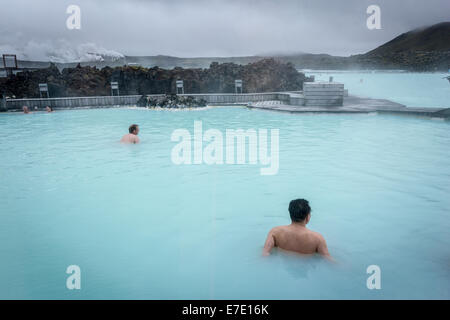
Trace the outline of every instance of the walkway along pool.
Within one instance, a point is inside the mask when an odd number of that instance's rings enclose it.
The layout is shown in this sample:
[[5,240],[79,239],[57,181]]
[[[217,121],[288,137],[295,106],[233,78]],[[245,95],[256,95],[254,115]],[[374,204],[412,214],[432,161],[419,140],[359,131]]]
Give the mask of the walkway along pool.
[[[190,111],[160,111],[134,108],[77,110],[29,114],[9,113],[0,115],[0,174],[0,257],[0,298],[48,299],[52,298],[75,299],[113,298],[130,299],[324,299],[450,298],[449,286],[450,198],[450,121],[378,114],[293,114],[260,111],[239,107],[216,107]],[[170,157],[175,143],[170,136],[179,128],[193,130],[195,121],[202,121],[203,130],[216,129],[223,133],[230,128],[279,130],[279,169],[276,175],[261,175],[258,168],[251,164],[208,164],[176,165]],[[276,225],[289,223],[288,202],[299,197],[309,199],[312,209],[310,227],[324,235],[337,264],[330,264],[319,258],[303,258],[276,251],[271,257],[261,257],[261,251],[267,232]],[[141,144],[124,146],[118,140],[131,123],[139,123]],[[81,290],[66,289],[66,267],[77,264],[81,270]],[[381,290],[368,290],[366,268],[377,264],[381,270]]]

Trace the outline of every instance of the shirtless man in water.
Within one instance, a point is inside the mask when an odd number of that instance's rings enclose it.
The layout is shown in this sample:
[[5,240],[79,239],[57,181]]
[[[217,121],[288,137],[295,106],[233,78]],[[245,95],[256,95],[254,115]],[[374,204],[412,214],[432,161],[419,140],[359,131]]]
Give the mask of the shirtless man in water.
[[121,140],[120,142],[123,143],[132,144],[136,144],[140,142],[139,138],[137,136],[139,132],[139,126],[136,124],[132,124],[129,128],[129,134],[124,135]]
[[291,200],[289,206],[289,210],[292,223],[286,226],[279,226],[272,229],[269,233],[266,240],[263,251],[264,256],[270,255],[270,252],[273,247],[277,247],[289,251],[296,252],[302,254],[313,254],[317,253],[328,259],[332,260],[328,250],[326,242],[322,235],[306,228],[306,224],[309,222],[311,215],[311,209],[307,200],[301,199]]

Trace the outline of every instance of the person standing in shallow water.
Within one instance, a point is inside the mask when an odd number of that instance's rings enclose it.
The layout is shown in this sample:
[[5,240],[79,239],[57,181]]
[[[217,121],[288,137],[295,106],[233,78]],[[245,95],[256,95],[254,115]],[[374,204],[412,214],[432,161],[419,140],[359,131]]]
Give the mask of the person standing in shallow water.
[[129,128],[129,134],[124,135],[120,141],[121,143],[132,144],[136,144],[140,142],[140,140],[137,136],[139,132],[139,126],[136,124],[132,124]]
[[270,255],[270,251],[275,247],[289,251],[296,252],[302,254],[315,254],[317,253],[330,260],[332,259],[329,253],[325,239],[322,235],[306,228],[306,224],[310,221],[311,215],[311,209],[307,200],[303,199],[297,199],[291,201],[289,205],[289,211],[292,223],[286,226],[279,226],[271,229],[268,235],[264,246],[263,253],[264,257]]

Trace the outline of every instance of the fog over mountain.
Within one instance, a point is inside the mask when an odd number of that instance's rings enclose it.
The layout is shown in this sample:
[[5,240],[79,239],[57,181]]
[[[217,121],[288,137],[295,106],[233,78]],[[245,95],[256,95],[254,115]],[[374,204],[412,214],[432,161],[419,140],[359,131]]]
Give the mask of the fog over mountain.
[[[446,0],[379,0],[375,3],[381,7],[382,30],[370,30],[366,27],[367,7],[375,1],[363,0],[329,1],[323,0],[282,0],[278,1],[260,0],[169,0],[95,0],[18,0],[12,1],[0,0],[3,17],[0,21],[0,53],[17,53],[20,60],[33,60],[62,62],[87,61],[97,61],[105,58],[114,60],[126,56],[170,55],[181,57],[236,56],[288,54],[303,52],[348,55],[367,52],[404,32],[422,26],[450,20],[450,1]],[[67,7],[74,4],[81,8],[81,30],[70,30],[66,28]]]

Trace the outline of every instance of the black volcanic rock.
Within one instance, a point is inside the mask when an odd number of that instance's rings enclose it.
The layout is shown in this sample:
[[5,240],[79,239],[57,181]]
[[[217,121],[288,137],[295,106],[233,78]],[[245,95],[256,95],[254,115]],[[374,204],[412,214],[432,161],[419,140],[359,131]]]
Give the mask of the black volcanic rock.
[[151,96],[147,96],[143,95],[137,102],[137,106],[141,107],[156,108],[154,107],[167,108],[192,108],[205,107],[208,103],[203,99],[197,99],[191,96],[181,96],[173,94],[167,95],[168,94],[157,97]]
[[78,96],[102,96],[111,94],[110,81],[118,81],[120,95],[172,94],[176,93],[176,80],[184,80],[184,93],[234,93],[234,81],[238,79],[243,80],[243,92],[259,92],[280,91],[301,90],[303,83],[307,79],[303,73],[298,72],[292,64],[279,62],[273,59],[265,59],[246,65],[239,65],[232,63],[212,63],[208,69],[190,69],[176,68],[169,70],[157,67],[149,68],[130,66],[98,69],[94,67],[78,65],[74,68],[67,68],[60,72],[56,66],[52,64],[49,68],[32,71],[26,71],[7,79],[0,79],[0,92],[4,92],[9,96],[14,96],[18,98],[27,97],[39,97],[38,83],[48,83],[51,97]]

